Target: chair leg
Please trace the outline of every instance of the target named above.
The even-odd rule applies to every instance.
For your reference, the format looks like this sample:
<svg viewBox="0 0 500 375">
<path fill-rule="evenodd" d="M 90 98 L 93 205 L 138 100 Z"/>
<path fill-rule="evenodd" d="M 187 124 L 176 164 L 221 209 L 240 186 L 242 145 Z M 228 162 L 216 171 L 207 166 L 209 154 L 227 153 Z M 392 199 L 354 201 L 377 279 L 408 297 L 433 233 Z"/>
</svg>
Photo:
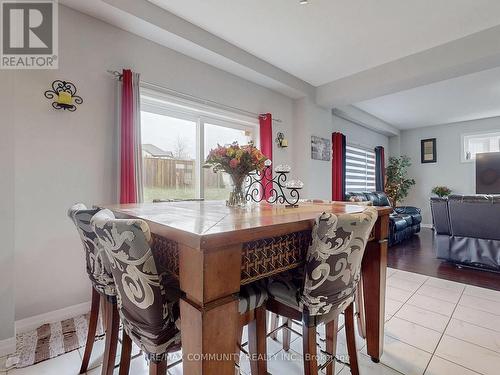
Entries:
<svg viewBox="0 0 500 375">
<path fill-rule="evenodd" d="M 277 331 L 275 331 L 278 327 L 279 322 L 279 318 L 277 314 L 271 312 L 270 315 L 270 331 L 273 332 L 270 336 L 273 340 L 277 340 Z"/>
<path fill-rule="evenodd" d="M 326 351 L 334 356 L 336 355 L 337 340 L 338 324 L 338 317 L 336 319 L 326 324 Z M 335 375 L 335 361 L 333 360 L 326 368 L 326 375 Z"/>
<path fill-rule="evenodd" d="M 355 309 L 357 321 L 358 331 L 359 335 L 366 340 L 366 326 L 365 321 L 364 300 L 363 289 L 362 278 L 358 285 L 355 296 L 355 305 L 356 309 Z"/>
<path fill-rule="evenodd" d="M 168 361 L 165 360 L 161 361 L 151 361 L 149 365 L 149 375 L 166 375 L 167 373 L 167 362 Z"/>
<path fill-rule="evenodd" d="M 88 367 L 95 339 L 99 313 L 99 308 L 101 297 L 99 293 L 92 287 L 92 297 L 91 308 L 88 327 L 88 332 L 86 341 L 85 350 L 80 370 L 80 375 L 86 372 Z"/>
<path fill-rule="evenodd" d="M 316 338 L 316 327 L 308 327 L 307 324 L 303 323 L 303 338 L 304 372 L 305 375 L 317 375 L 318 373 L 317 355 Z"/>
<path fill-rule="evenodd" d="M 267 375 L 267 365 L 266 356 L 267 352 L 266 339 L 267 334 L 266 327 L 267 329 L 266 318 L 266 308 L 262 306 L 255 310 L 255 320 L 250 321 L 248 325 L 248 335 L 249 351 L 251 370 L 251 375 Z"/>
<path fill-rule="evenodd" d="M 124 329 L 123 331 L 122 338 L 122 342 L 121 355 L 120 362 L 119 375 L 128 375 L 129 373 L 131 357 L 132 346 L 132 342 L 131 339 L 125 331 Z"/>
<path fill-rule="evenodd" d="M 359 370 L 358 365 L 356 345 L 355 336 L 354 317 L 353 306 L 352 302 L 346 309 L 344 314 L 345 318 L 345 324 L 347 347 L 348 351 L 351 374 L 354 375 L 359 375 Z"/>
<path fill-rule="evenodd" d="M 115 362 L 117 349 L 119 326 L 120 321 L 116 304 L 112 304 L 108 302 L 106 302 L 110 304 L 107 307 L 107 315 L 106 319 L 107 323 L 106 339 L 105 344 L 105 349 L 103 357 L 102 375 L 112 375 L 113 373 Z"/>
<path fill-rule="evenodd" d="M 286 325 L 282 330 L 283 344 L 283 348 L 285 351 L 289 351 L 290 347 L 291 339 L 291 333 L 290 329 L 287 329 L 292 327 L 292 320 L 288 318 L 283 318 Z"/>
</svg>

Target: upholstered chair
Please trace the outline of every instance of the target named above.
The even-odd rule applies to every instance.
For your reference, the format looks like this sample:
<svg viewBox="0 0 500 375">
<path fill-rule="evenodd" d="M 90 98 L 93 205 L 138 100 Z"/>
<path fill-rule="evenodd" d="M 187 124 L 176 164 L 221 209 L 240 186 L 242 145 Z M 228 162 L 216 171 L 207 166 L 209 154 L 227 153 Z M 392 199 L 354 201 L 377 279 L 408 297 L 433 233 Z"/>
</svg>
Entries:
<svg viewBox="0 0 500 375">
<path fill-rule="evenodd" d="M 80 370 L 80 373 L 84 374 L 87 370 L 95 339 L 96 332 L 100 307 L 102 306 L 102 312 L 104 316 L 104 323 L 106 330 L 105 351 L 103 359 L 103 374 L 112 373 L 114 366 L 118 339 L 119 323 L 116 305 L 116 291 L 114 281 L 110 269 L 108 260 L 104 250 L 91 227 L 91 218 L 100 210 L 96 209 L 89 209 L 83 204 L 79 203 L 71 207 L 68 211 L 68 215 L 75 225 L 80 237 L 85 251 L 86 265 L 87 273 L 92 285 L 92 290 L 91 309 L 88 328 L 88 332 L 84 354 Z"/>
<path fill-rule="evenodd" d="M 377 208 L 366 207 L 362 213 L 337 215 L 324 213 L 317 218 L 312 233 L 312 242 L 308 250 L 306 262 L 303 268 L 286 272 L 270 279 L 267 286 L 269 297 L 266 306 L 268 310 L 285 318 L 302 322 L 302 332 L 304 355 L 304 369 L 306 375 L 318 374 L 316 328 L 320 324 L 326 324 L 326 349 L 329 359 L 319 369 L 326 368 L 326 374 L 333 375 L 339 314 L 344 313 L 347 342 L 351 374 L 359 375 L 355 339 L 353 306 L 360 278 L 362 259 L 369 236 L 377 218 Z"/>
<path fill-rule="evenodd" d="M 102 210 L 91 219 L 92 227 L 108 256 L 117 292 L 118 309 L 124 331 L 119 375 L 128 375 L 130 363 L 131 341 L 139 346 L 146 354 L 150 361 L 150 374 L 155 375 L 159 374 L 164 375 L 167 369 L 167 353 L 181 349 L 179 299 L 181 295 L 178 280 L 167 272 L 159 273 L 156 261 L 151 246 L 151 235 L 149 227 L 145 221 L 137 219 L 116 219 L 110 210 Z M 264 303 L 267 298 L 266 292 L 259 288 L 248 287 L 242 289 L 239 307 L 242 318 L 252 316 L 246 323 L 250 323 L 249 332 L 249 346 L 251 352 L 265 353 L 265 310 Z M 265 373 L 256 371 L 266 365 L 259 362 L 252 365 L 255 370 L 254 375 Z"/>
</svg>

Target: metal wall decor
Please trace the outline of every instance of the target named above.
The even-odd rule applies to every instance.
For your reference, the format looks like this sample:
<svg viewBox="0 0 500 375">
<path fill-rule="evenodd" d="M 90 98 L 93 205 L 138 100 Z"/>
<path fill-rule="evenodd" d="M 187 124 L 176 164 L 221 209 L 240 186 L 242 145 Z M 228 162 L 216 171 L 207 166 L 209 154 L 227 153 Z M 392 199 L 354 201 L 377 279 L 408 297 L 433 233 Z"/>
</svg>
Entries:
<svg viewBox="0 0 500 375">
<path fill-rule="evenodd" d="M 75 85 L 72 82 L 59 80 L 56 80 L 52 83 L 51 90 L 45 91 L 44 96 L 48 99 L 56 99 L 52 103 L 52 107 L 56 109 L 60 109 L 67 110 L 71 112 L 75 112 L 77 108 L 75 104 L 79 105 L 83 103 L 83 100 L 80 96 L 76 95 L 77 90 Z"/>
<path fill-rule="evenodd" d="M 288 147 L 288 141 L 285 137 L 284 133 L 280 132 L 278 132 L 275 141 L 279 148 L 284 148 Z"/>
<path fill-rule="evenodd" d="M 287 181 L 287 177 L 291 170 L 290 166 L 284 165 L 279 165 L 275 170 L 276 175 L 272 177 L 272 168 L 270 163 L 266 163 L 266 167 L 260 172 L 254 172 L 247 177 L 246 183 L 247 187 L 246 192 L 246 200 L 258 203 L 265 199 L 261 192 L 268 190 L 270 190 L 270 196 L 265 200 L 269 203 L 274 204 L 284 204 L 288 207 L 298 207 L 297 203 L 299 202 L 300 196 L 299 192 L 303 187 L 303 183 L 299 180 L 293 180 Z"/>
</svg>

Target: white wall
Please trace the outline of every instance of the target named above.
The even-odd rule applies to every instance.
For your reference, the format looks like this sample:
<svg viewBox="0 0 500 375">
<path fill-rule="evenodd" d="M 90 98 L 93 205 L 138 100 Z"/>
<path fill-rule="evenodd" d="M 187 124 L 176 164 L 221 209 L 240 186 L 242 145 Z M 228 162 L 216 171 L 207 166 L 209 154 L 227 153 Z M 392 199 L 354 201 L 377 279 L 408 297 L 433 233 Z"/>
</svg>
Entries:
<svg viewBox="0 0 500 375">
<path fill-rule="evenodd" d="M 75 202 L 81 201 L 89 205 L 116 202 L 115 116 L 115 82 L 106 70 L 126 67 L 142 73 L 142 80 L 257 113 L 269 112 L 284 122 L 276 125 L 275 132 L 282 129 L 291 139 L 292 99 L 202 63 L 65 7 L 60 6 L 60 48 L 59 71 L 2 71 L 1 96 L 12 97 L 13 102 L 2 111 L 2 132 L 5 119 L 5 111 L 13 116 L 15 131 L 15 149 L 9 152 L 15 157 L 15 201 L 15 316 L 17 320 L 90 300 L 90 285 L 85 272 L 83 250 L 74 227 L 66 215 L 66 210 Z M 85 102 L 73 113 L 53 110 L 43 93 L 55 79 L 66 79 L 75 83 Z M 275 150 L 276 163 L 291 163 L 291 150 Z M 5 195 L 2 187 L 1 195 L 11 201 L 14 195 L 9 189 Z M 13 231 L 1 221 L 8 234 Z M 14 161 L 4 157 L 12 168 Z M 12 207 L 7 207 L 7 211 L 13 213 Z M 1 306 L 3 319 L 4 299 Z M 2 279 L 9 276 L 1 272 Z M 10 260 L 6 265 L 12 269 Z M 2 239 L 2 245 L 9 245 Z"/>
<path fill-rule="evenodd" d="M 432 187 L 439 185 L 446 185 L 456 194 L 475 194 L 475 163 L 461 163 L 461 134 L 493 130 L 500 131 L 500 117 L 486 119 L 448 124 L 402 131 L 400 138 L 400 152 L 410 156 L 413 164 L 409 170 L 409 175 L 416 180 L 416 184 L 411 190 L 409 195 L 404 203 L 422 208 L 423 218 L 423 224 L 432 224 L 429 201 Z M 421 164 L 420 159 L 420 140 L 428 138 L 437 138 L 437 163 Z"/>
<path fill-rule="evenodd" d="M 331 139 L 332 132 L 339 131 L 346 135 L 348 143 L 373 149 L 377 146 L 383 146 L 387 151 L 389 144 L 388 137 L 334 115 L 328 110 L 318 107 L 308 98 L 303 98 L 295 101 L 294 112 L 294 135 L 293 164 L 295 168 L 294 172 L 305 184 L 301 195 L 305 198 L 331 199 L 331 161 L 311 160 L 311 135 L 318 136 L 324 138 Z"/>
</svg>

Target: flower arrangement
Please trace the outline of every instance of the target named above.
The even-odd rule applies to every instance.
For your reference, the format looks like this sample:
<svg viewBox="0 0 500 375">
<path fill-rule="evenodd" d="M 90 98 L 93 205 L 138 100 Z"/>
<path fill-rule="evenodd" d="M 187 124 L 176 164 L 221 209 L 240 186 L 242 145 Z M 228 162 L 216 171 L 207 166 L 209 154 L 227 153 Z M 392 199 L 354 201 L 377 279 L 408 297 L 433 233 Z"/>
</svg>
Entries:
<svg viewBox="0 0 500 375">
<path fill-rule="evenodd" d="M 234 186 L 234 191 L 230 198 L 230 202 L 233 198 L 240 203 L 229 205 L 242 205 L 244 199 L 242 189 L 245 178 L 252 172 L 257 171 L 261 171 L 265 168 L 268 158 L 262 154 L 262 152 L 251 143 L 240 146 L 236 141 L 231 144 L 223 146 L 219 145 L 216 149 L 211 149 L 205 162 L 204 168 L 211 168 L 216 173 L 222 171 L 228 173 L 232 178 Z"/>
<path fill-rule="evenodd" d="M 452 192 L 452 190 L 445 186 L 435 186 L 434 188 L 433 186 L 432 193 L 434 194 L 441 198 L 449 196 Z"/>
</svg>

